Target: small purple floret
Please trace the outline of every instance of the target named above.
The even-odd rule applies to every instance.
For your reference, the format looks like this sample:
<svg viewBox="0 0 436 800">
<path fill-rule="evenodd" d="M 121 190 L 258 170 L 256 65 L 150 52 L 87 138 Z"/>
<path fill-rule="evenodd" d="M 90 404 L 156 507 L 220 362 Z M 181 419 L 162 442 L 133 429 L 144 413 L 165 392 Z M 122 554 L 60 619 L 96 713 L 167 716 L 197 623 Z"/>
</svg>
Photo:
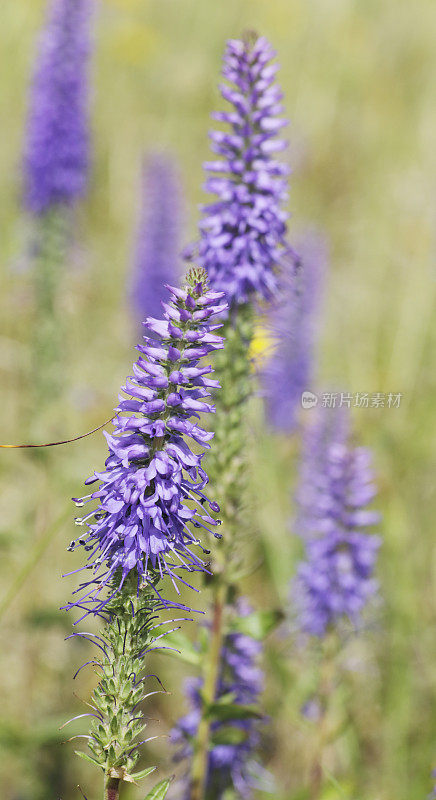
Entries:
<svg viewBox="0 0 436 800">
<path fill-rule="evenodd" d="M 39 216 L 58 204 L 71 204 L 85 192 L 89 159 L 88 96 L 88 67 L 90 47 L 91 0 L 51 0 L 46 25 L 41 35 L 36 65 L 33 78 L 28 117 L 24 159 L 25 187 L 25 204 L 30 212 Z"/>
<path fill-rule="evenodd" d="M 300 627 L 306 633 L 320 637 L 342 620 L 347 619 L 355 626 L 359 625 L 364 607 L 379 587 L 373 575 L 380 543 L 379 537 L 368 533 L 366 529 L 379 521 L 381 515 L 367 508 L 376 495 L 370 451 L 360 447 L 354 448 L 347 443 L 346 426 L 342 411 L 322 409 L 323 413 L 315 427 L 309 432 L 303 458 L 302 479 L 298 497 L 300 509 L 296 530 L 303 539 L 305 547 L 305 558 L 299 567 L 293 591 L 299 614 Z"/>
<path fill-rule="evenodd" d="M 209 175 L 205 185 L 205 190 L 218 196 L 216 201 L 203 207 L 204 217 L 200 224 L 199 260 L 207 270 L 212 288 L 225 292 L 229 306 L 245 303 L 254 297 L 269 299 L 277 289 L 277 270 L 286 247 L 285 242 L 287 215 L 282 207 L 287 198 L 287 180 L 288 168 L 274 157 L 287 144 L 276 136 L 286 122 L 278 116 L 283 112 L 282 93 L 275 80 L 278 67 L 273 62 L 275 52 L 267 40 L 248 33 L 244 40 L 228 40 L 224 57 L 223 75 L 227 82 L 220 87 L 223 98 L 231 104 L 232 110 L 213 114 L 216 120 L 230 126 L 230 132 L 211 131 L 212 149 L 219 159 L 203 164 Z"/>
</svg>

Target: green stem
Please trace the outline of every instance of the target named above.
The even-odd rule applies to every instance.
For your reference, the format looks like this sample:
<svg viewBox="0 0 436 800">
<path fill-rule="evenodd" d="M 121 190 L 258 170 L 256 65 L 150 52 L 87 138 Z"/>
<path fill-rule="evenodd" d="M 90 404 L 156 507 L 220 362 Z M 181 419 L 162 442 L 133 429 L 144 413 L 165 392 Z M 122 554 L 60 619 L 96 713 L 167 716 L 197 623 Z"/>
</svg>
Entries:
<svg viewBox="0 0 436 800">
<path fill-rule="evenodd" d="M 201 800 L 205 797 L 209 750 L 211 720 L 208 713 L 208 707 L 215 701 L 220 669 L 220 659 L 223 639 L 224 625 L 224 613 L 227 590 L 225 583 L 221 579 L 217 585 L 213 604 L 213 613 L 208 652 L 204 670 L 202 716 L 199 724 L 192 764 L 191 777 L 191 800 Z"/>
</svg>

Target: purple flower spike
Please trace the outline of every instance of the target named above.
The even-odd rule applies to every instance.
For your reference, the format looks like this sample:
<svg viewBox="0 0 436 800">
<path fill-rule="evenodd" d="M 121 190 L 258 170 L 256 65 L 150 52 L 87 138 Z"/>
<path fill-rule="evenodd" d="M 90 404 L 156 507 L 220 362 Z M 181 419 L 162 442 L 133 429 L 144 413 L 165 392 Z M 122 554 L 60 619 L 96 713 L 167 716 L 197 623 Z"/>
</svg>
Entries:
<svg viewBox="0 0 436 800">
<path fill-rule="evenodd" d="M 314 365 L 314 349 L 316 337 L 319 303 L 326 261 L 326 253 L 323 241 L 315 235 L 306 236 L 298 248 L 299 255 L 292 258 L 292 268 L 282 277 L 280 293 L 270 315 L 270 326 L 274 349 L 271 357 L 267 363 L 262 375 L 263 391 L 265 396 L 267 418 L 272 427 L 281 432 L 292 432 L 297 425 L 302 393 L 312 388 Z"/>
<path fill-rule="evenodd" d="M 286 221 L 287 215 L 281 207 L 287 198 L 287 167 L 275 159 L 275 155 L 287 145 L 276 136 L 286 122 L 278 117 L 284 111 L 281 104 L 282 92 L 274 80 L 278 67 L 273 62 L 275 52 L 265 38 L 248 33 L 243 40 L 228 40 L 224 59 L 223 75 L 227 82 L 221 86 L 221 94 L 232 106 L 231 110 L 213 114 L 215 119 L 230 126 L 230 132 L 211 131 L 212 149 L 220 159 L 203 164 L 210 176 L 205 183 L 205 190 L 217 196 L 217 201 L 203 207 L 204 218 L 200 224 L 199 259 L 207 270 L 211 285 L 215 289 L 225 291 L 229 306 L 245 303 L 254 296 L 267 299 L 273 295 L 277 286 L 277 268 L 285 250 Z"/>
<path fill-rule="evenodd" d="M 145 343 L 138 346 L 140 357 L 133 366 L 133 375 L 127 379 L 118 407 L 114 434 L 105 433 L 109 449 L 105 471 L 95 472 L 86 484 L 100 483 L 91 495 L 76 502 L 81 506 L 96 499 L 99 505 L 76 523 L 85 527 L 83 536 L 70 544 L 71 550 L 81 545 L 89 552 L 88 568 L 94 571 L 93 580 L 79 588 L 81 599 L 70 604 L 85 607 L 88 601 L 94 610 L 100 610 L 95 604 L 103 587 L 114 578 L 122 584 L 132 569 L 140 581 L 167 573 L 175 581 L 178 566 L 188 570 L 205 569 L 204 561 L 191 548 L 201 543 L 188 526 L 211 533 L 219 523 L 206 509 L 217 510 L 217 503 L 209 501 L 203 492 L 208 478 L 201 465 L 203 453 L 192 452 L 186 441 L 189 437 L 205 449 L 213 434 L 204 430 L 197 422 L 200 413 L 215 411 L 208 401 L 210 389 L 217 387 L 217 381 L 210 378 L 212 367 L 199 365 L 199 359 L 223 347 L 223 339 L 214 332 L 220 327 L 212 318 L 223 311 L 222 293 L 208 291 L 205 271 L 192 269 L 188 275 L 188 286 L 183 289 L 169 287 L 169 302 L 164 305 L 165 312 L 162 320 L 148 318 L 145 323 Z"/>
<path fill-rule="evenodd" d="M 135 265 L 132 290 L 132 302 L 138 318 L 141 322 L 147 316 L 159 316 L 161 312 L 161 302 L 164 298 L 164 283 L 178 283 L 180 270 L 176 268 L 179 262 L 180 244 L 180 230 L 181 204 L 180 189 L 176 166 L 170 158 L 162 154 L 155 154 L 148 159 L 143 172 L 143 197 L 141 215 L 138 232 Z"/>
<path fill-rule="evenodd" d="M 85 192 L 89 157 L 88 153 L 89 137 L 87 114 L 88 96 L 87 76 L 90 46 L 90 34 L 91 0 L 52 0 L 49 10 L 47 22 L 39 43 L 39 52 L 33 79 L 24 156 L 25 182 L 25 202 L 29 211 L 37 215 L 41 215 L 57 204 L 71 204 Z"/>
<path fill-rule="evenodd" d="M 342 413 L 322 408 L 324 412 L 307 439 L 303 460 L 302 481 L 298 497 L 300 508 L 297 531 L 304 540 L 306 555 L 298 570 L 293 592 L 298 609 L 300 627 L 306 633 L 320 637 L 345 618 L 355 626 L 359 624 L 364 606 L 379 588 L 373 575 L 380 541 L 378 536 L 367 534 L 366 529 L 379 521 L 381 515 L 366 508 L 376 496 L 370 453 L 367 449 L 350 447 L 347 443 L 346 429 Z"/>
<path fill-rule="evenodd" d="M 253 791 L 265 777 L 265 772 L 255 759 L 255 752 L 260 743 L 259 720 L 254 717 L 211 723 L 211 740 L 223 738 L 210 749 L 207 780 L 207 795 L 217 800 L 221 800 L 229 789 L 235 789 L 239 797 L 250 798 Z M 231 633 L 226 636 L 221 653 L 221 669 L 216 700 L 231 694 L 233 703 L 252 706 L 256 704 L 263 689 L 263 673 L 258 664 L 262 649 L 262 644 L 246 634 Z M 185 689 L 191 708 L 187 715 L 180 719 L 171 735 L 172 741 L 179 749 L 176 757 L 177 761 L 190 760 L 193 754 L 192 743 L 195 739 L 201 716 L 201 679 L 190 678 L 186 681 Z M 252 610 L 246 601 L 240 599 L 238 613 L 244 617 Z M 189 800 L 189 778 L 187 775 L 181 788 L 183 800 Z M 225 732 L 233 729 L 234 736 L 229 735 L 229 743 L 225 743 Z"/>
</svg>

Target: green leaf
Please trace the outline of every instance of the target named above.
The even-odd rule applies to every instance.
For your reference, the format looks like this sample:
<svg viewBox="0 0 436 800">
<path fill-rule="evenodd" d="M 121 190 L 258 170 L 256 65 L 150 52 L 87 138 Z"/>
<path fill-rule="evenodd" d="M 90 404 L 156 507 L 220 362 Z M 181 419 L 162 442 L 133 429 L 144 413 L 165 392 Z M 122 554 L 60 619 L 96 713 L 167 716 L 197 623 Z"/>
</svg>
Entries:
<svg viewBox="0 0 436 800">
<path fill-rule="evenodd" d="M 198 632 L 198 640 L 200 652 L 202 654 L 208 651 L 209 645 L 210 644 L 209 639 L 209 635 L 208 631 L 205 627 L 201 626 Z"/>
<path fill-rule="evenodd" d="M 248 635 L 257 640 L 262 640 L 271 632 L 276 628 L 279 623 L 283 620 L 284 616 L 283 612 L 279 610 L 270 610 L 266 611 L 258 611 L 246 616 L 235 619 L 232 626 L 233 630 Z"/>
<path fill-rule="evenodd" d="M 102 769 L 104 768 L 99 763 L 99 762 L 94 759 L 90 756 L 84 752 L 80 751 L 74 751 L 76 755 L 77 755 L 82 758 L 86 761 Z"/>
<path fill-rule="evenodd" d="M 165 636 L 163 643 L 166 647 L 175 649 L 162 650 L 162 653 L 180 660 L 186 663 L 197 666 L 200 662 L 200 654 L 195 648 L 191 640 L 182 633 L 178 631 L 174 631 Z"/>
<path fill-rule="evenodd" d="M 228 705 L 233 702 L 236 696 L 235 692 L 228 692 L 223 695 L 216 700 L 214 704 L 215 706 L 219 706 Z M 204 694 L 202 690 L 200 690 L 199 693 L 202 703 L 206 705 Z"/>
<path fill-rule="evenodd" d="M 154 786 L 144 799 L 145 800 L 164 800 L 167 794 L 170 785 L 172 781 L 172 777 L 168 779 L 164 779 Z"/>
<path fill-rule="evenodd" d="M 223 745 L 238 745 L 243 743 L 247 738 L 247 732 L 241 728 L 234 726 L 222 726 L 212 734 L 211 739 L 212 746 Z"/>
<path fill-rule="evenodd" d="M 132 773 L 130 777 L 135 781 L 143 779 L 156 770 L 156 766 L 153 766 L 142 770 L 135 773 Z"/>
<path fill-rule="evenodd" d="M 218 721 L 240 720 L 253 718 L 260 719 L 262 718 L 262 714 L 253 706 L 230 703 L 226 704 L 214 703 L 208 706 L 207 715 L 208 717 Z"/>
</svg>

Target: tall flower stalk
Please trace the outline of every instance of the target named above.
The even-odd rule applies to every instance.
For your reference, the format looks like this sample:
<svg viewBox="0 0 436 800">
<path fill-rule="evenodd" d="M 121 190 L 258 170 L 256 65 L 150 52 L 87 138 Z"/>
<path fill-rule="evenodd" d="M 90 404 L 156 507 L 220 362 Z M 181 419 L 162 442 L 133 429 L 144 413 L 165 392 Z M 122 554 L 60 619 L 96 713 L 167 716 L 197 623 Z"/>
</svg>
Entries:
<svg viewBox="0 0 436 800">
<path fill-rule="evenodd" d="M 131 300 L 136 316 L 141 322 L 147 316 L 159 316 L 161 311 L 161 302 L 164 298 L 164 283 L 178 284 L 180 268 L 179 263 L 181 227 L 181 193 L 176 166 L 171 158 L 163 153 L 154 153 L 149 156 L 144 164 L 142 180 L 141 214 L 138 227 L 134 269 L 131 291 Z"/>
<path fill-rule="evenodd" d="M 81 610 L 81 619 L 91 614 L 102 618 L 104 625 L 100 636 L 80 632 L 75 635 L 94 638 L 101 657 L 91 662 L 101 670 L 101 678 L 93 698 L 94 719 L 88 740 L 91 754 L 83 756 L 104 770 L 105 800 L 117 800 L 121 781 L 134 781 L 142 775 L 133 773 L 144 720 L 137 707 L 143 698 L 143 679 L 144 657 L 162 635 L 158 613 L 162 608 L 187 610 L 182 605 L 162 598 L 160 583 L 167 576 L 177 589 L 189 572 L 207 569 L 204 554 L 210 552 L 197 536 L 201 529 L 211 536 L 221 537 L 214 530 L 221 522 L 211 515 L 220 510 L 217 503 L 208 499 L 204 491 L 208 478 L 201 464 L 203 453 L 193 452 L 185 439 L 192 439 L 204 449 L 212 436 L 191 418 L 215 410 L 207 400 L 211 388 L 217 389 L 217 381 L 210 378 L 211 366 L 199 364 L 201 359 L 223 346 L 223 338 L 214 332 L 221 324 L 212 320 L 225 310 L 221 293 L 208 291 L 205 271 L 192 268 L 183 289 L 169 287 L 169 302 L 164 303 L 164 319 L 147 318 L 145 343 L 138 346 L 140 355 L 123 389 L 124 394 L 118 406 L 114 434 L 106 434 L 109 450 L 105 471 L 95 473 L 86 483 L 99 485 L 90 495 L 75 502 L 80 506 L 92 502 L 95 508 L 75 522 L 85 530 L 78 540 L 71 543 L 70 549 L 82 548 L 89 554 L 84 569 L 92 571 L 90 579 L 82 582 L 67 608 Z"/>
<path fill-rule="evenodd" d="M 277 289 L 280 265 L 286 251 L 286 214 L 282 206 L 287 198 L 287 167 L 275 158 L 286 144 L 276 136 L 286 123 L 280 116 L 282 94 L 274 79 L 278 66 L 274 62 L 275 52 L 265 38 L 249 33 L 240 40 L 228 40 L 224 56 L 223 75 L 226 81 L 220 88 L 223 97 L 230 105 L 230 110 L 215 113 L 213 117 L 230 129 L 211 132 L 212 149 L 219 158 L 204 165 L 207 173 L 206 190 L 217 196 L 216 200 L 204 206 L 197 249 L 200 260 L 207 270 L 212 288 L 224 291 L 229 305 L 223 328 L 226 345 L 215 361 L 216 373 L 222 388 L 216 401 L 217 411 L 214 427 L 216 446 L 208 459 L 208 469 L 211 481 L 220 499 L 221 513 L 229 538 L 229 545 L 221 549 L 214 559 L 212 589 L 212 618 L 203 672 L 202 706 L 192 757 L 190 783 L 190 800 L 203 800 L 207 795 L 208 756 L 213 718 L 210 711 L 217 693 L 220 671 L 220 659 L 225 637 L 226 606 L 229 602 L 230 589 L 241 565 L 235 556 L 243 527 L 247 490 L 246 415 L 252 380 L 249 350 L 253 335 L 255 303 L 272 299 Z"/>
<path fill-rule="evenodd" d="M 310 776 L 311 799 L 319 798 L 322 789 L 324 753 L 326 746 L 334 740 L 336 734 L 330 728 L 329 714 L 340 673 L 339 656 L 347 630 L 359 630 L 366 605 L 377 592 L 377 584 L 374 574 L 380 538 L 367 530 L 379 521 L 379 513 L 367 508 L 377 494 L 371 462 L 371 454 L 367 449 L 349 444 L 348 421 L 344 409 L 322 409 L 319 419 L 307 435 L 303 454 L 300 486 L 298 493 L 299 512 L 296 528 L 304 543 L 305 555 L 298 569 L 292 592 L 297 611 L 298 627 L 302 634 L 319 645 L 319 677 L 317 690 L 309 705 L 316 710 L 316 740 Z"/>
<path fill-rule="evenodd" d="M 86 190 L 89 159 L 88 89 L 88 66 L 90 50 L 90 34 L 91 0 L 51 0 L 48 10 L 46 24 L 41 34 L 31 88 L 24 151 L 24 204 L 34 221 L 35 231 L 35 263 L 36 313 L 34 343 L 36 406 L 59 393 L 60 327 L 60 316 L 58 312 L 60 277 L 66 254 L 69 230 L 69 211 Z"/>
</svg>

